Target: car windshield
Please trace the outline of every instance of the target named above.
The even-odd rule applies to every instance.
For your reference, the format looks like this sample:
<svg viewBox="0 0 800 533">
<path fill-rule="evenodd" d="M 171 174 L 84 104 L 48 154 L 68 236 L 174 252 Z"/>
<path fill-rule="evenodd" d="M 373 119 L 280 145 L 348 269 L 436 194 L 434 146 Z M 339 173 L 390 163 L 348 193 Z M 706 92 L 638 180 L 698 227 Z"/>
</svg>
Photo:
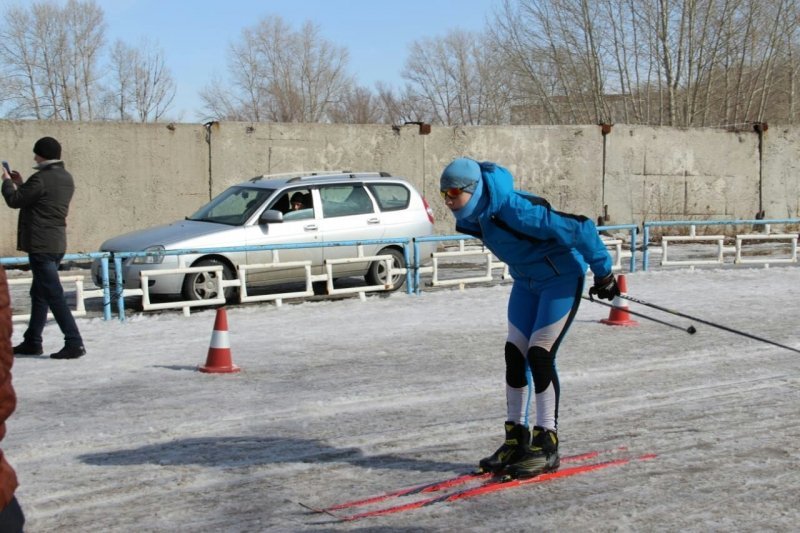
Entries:
<svg viewBox="0 0 800 533">
<path fill-rule="evenodd" d="M 274 189 L 268 189 L 239 186 L 235 186 L 226 190 L 186 219 L 190 220 L 212 222 L 235 226 L 243 225 L 264 202 L 274 193 Z"/>
</svg>

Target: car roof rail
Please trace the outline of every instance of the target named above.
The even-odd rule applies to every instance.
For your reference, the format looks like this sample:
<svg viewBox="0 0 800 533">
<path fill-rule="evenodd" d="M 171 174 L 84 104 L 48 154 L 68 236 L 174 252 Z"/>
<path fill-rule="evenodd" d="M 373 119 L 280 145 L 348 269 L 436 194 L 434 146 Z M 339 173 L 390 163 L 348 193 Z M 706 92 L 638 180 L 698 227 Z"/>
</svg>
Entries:
<svg viewBox="0 0 800 533">
<path fill-rule="evenodd" d="M 315 176 L 334 175 L 347 174 L 352 171 L 346 170 L 313 170 L 311 171 L 296 171 L 280 173 L 267 174 L 253 177 L 249 181 L 253 182 L 266 179 L 271 179 L 285 177 L 292 177 L 292 179 L 299 179 L 305 176 Z"/>
<path fill-rule="evenodd" d="M 288 180 L 287 183 L 300 181 L 319 180 L 336 176 L 342 176 L 349 175 L 349 179 L 353 179 L 369 177 L 391 177 L 391 174 L 387 172 L 363 172 L 341 171 L 339 172 L 333 172 L 317 174 L 313 173 L 304 173 L 303 175 L 294 177 Z"/>
</svg>

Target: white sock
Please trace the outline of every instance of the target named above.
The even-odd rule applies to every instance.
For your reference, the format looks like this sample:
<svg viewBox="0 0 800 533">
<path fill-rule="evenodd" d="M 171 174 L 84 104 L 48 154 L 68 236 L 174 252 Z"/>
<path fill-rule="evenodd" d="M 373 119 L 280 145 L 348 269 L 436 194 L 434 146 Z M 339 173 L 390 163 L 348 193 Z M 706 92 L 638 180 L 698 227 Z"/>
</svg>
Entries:
<svg viewBox="0 0 800 533">
<path fill-rule="evenodd" d="M 516 388 L 506 385 L 507 407 L 507 420 L 523 425 L 527 425 L 528 405 L 529 402 L 528 387 Z"/>
<path fill-rule="evenodd" d="M 552 383 L 541 393 L 536 394 L 536 425 L 552 431 L 556 431 L 555 416 L 555 390 Z"/>
</svg>

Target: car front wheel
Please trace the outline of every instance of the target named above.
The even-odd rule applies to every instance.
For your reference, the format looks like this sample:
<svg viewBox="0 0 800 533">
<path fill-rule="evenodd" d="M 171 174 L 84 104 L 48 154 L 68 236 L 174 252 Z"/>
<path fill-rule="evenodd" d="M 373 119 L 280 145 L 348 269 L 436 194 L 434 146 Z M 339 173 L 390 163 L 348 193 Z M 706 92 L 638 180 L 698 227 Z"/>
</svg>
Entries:
<svg viewBox="0 0 800 533">
<path fill-rule="evenodd" d="M 365 278 L 368 285 L 379 285 L 387 283 L 387 271 L 385 261 L 375 261 L 370 266 Z M 405 260 L 402 252 L 393 248 L 385 248 L 376 255 L 392 255 L 392 268 L 403 268 L 405 265 Z M 398 290 L 405 284 L 406 278 L 406 274 L 397 274 L 392 277 L 391 281 L 393 285 L 392 291 Z"/>
<path fill-rule="evenodd" d="M 218 297 L 218 273 L 212 271 L 188 274 L 185 278 L 183 285 L 182 294 L 185 300 L 204 300 L 213 299 Z M 222 266 L 222 273 L 223 279 L 229 280 L 234 278 L 231 268 L 225 263 L 217 259 L 203 259 L 192 266 Z M 234 295 L 235 290 L 232 286 L 224 289 L 224 293 L 226 300 L 231 299 Z"/>
</svg>

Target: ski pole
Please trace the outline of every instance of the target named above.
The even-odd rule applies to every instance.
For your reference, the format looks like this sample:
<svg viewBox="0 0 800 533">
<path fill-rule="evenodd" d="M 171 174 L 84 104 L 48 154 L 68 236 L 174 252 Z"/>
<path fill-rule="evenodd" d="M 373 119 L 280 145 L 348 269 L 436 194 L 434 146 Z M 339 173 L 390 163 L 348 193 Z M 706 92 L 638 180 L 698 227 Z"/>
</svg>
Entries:
<svg viewBox="0 0 800 533">
<path fill-rule="evenodd" d="M 699 318 L 644 301 L 640 299 L 623 294 L 619 297 L 642 305 L 691 320 L 720 329 L 749 338 L 789 350 L 800 354 L 800 350 L 749 333 Z"/>
<path fill-rule="evenodd" d="M 652 321 L 666 326 L 676 328 L 691 334 L 696 333 L 696 329 L 691 324 L 687 329 L 682 326 L 658 319 L 651 316 L 615 306 L 611 304 L 582 295 L 582 298 L 601 305 L 626 312 L 632 315 Z"/>
</svg>

